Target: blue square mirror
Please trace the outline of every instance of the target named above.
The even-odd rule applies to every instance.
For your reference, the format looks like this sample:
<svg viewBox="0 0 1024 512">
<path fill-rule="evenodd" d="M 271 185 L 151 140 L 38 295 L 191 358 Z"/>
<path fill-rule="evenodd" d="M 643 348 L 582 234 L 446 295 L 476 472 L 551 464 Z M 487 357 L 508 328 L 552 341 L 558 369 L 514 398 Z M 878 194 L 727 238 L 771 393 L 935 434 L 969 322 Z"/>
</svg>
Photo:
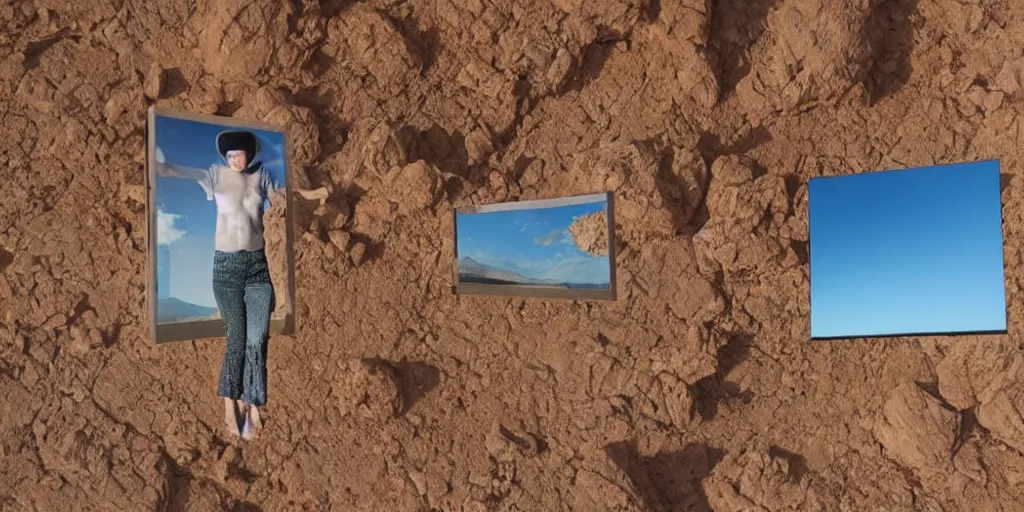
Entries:
<svg viewBox="0 0 1024 512">
<path fill-rule="evenodd" d="M 815 339 L 1006 332 L 1007 322 L 1004 278 L 999 161 L 978 162 L 812 179 L 808 183 L 809 201 L 811 337 Z"/>
</svg>

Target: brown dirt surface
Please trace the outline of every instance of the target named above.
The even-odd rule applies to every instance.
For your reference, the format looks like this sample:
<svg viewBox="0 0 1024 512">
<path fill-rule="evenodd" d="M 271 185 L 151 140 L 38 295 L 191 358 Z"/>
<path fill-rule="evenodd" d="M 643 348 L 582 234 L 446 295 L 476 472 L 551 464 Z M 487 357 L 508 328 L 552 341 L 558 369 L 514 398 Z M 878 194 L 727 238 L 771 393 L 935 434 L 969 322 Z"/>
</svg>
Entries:
<svg viewBox="0 0 1024 512">
<path fill-rule="evenodd" d="M 606 212 L 596 212 L 578 218 L 568 227 L 568 231 L 580 251 L 589 253 L 595 256 L 607 256 L 609 247 L 608 232 L 608 218 Z"/>
<path fill-rule="evenodd" d="M 279 317 L 286 313 L 288 304 L 287 257 L 286 208 L 286 194 L 284 189 L 272 194 L 270 198 L 271 206 L 264 214 L 264 230 L 265 248 L 275 297 L 274 312 L 274 317 Z"/>
<path fill-rule="evenodd" d="M 86 510 L 1018 510 L 1024 497 L 1024 356 L 1020 355 L 1024 186 L 1018 178 L 1024 156 L 1024 4 L 1009 0 L 521 0 L 356 0 L 104 2 L 13 0 L 0 6 L 0 416 L 0 510 L 62 510 L 70 503 Z M 153 105 L 288 124 L 292 184 L 327 191 L 322 201 L 294 198 L 297 335 L 270 339 L 265 433 L 252 443 L 226 436 L 216 393 L 223 339 L 149 344 L 145 311 L 145 111 Z M 1002 336 L 810 342 L 809 335 L 807 178 L 992 158 L 1001 159 L 1010 334 Z M 614 192 L 619 301 L 587 303 L 452 294 L 453 209 L 464 205 Z M 273 209 L 268 219 L 278 278 L 284 217 Z"/>
</svg>

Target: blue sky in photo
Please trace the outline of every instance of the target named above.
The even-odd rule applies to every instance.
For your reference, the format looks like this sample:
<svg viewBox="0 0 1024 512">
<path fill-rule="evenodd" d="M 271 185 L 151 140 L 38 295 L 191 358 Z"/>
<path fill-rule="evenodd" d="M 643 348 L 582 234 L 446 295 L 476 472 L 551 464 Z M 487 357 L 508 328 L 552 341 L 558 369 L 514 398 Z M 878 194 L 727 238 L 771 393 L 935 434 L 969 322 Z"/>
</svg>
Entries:
<svg viewBox="0 0 1024 512">
<path fill-rule="evenodd" d="M 998 161 L 971 163 L 813 179 L 809 180 L 811 317 L 812 338 L 861 337 L 907 334 L 934 334 L 1006 330 L 1006 317 L 999 167 Z"/>
<path fill-rule="evenodd" d="M 607 210 L 607 200 L 602 201 L 578 205 L 457 215 L 457 250 L 460 258 L 468 257 L 482 264 L 517 273 L 530 278 L 551 279 L 578 284 L 610 284 L 610 262 L 608 256 L 596 257 L 578 249 L 567 229 L 577 217 Z"/>
<path fill-rule="evenodd" d="M 207 200 L 205 192 L 197 182 L 179 178 L 157 177 L 155 206 L 157 210 L 157 278 L 158 296 L 174 298 L 197 305 L 216 308 L 212 287 L 212 267 L 216 221 L 215 202 Z M 156 120 L 156 142 L 167 162 L 206 170 L 213 164 L 225 164 L 216 149 L 216 135 L 222 131 L 237 128 L 157 115 Z M 280 186 L 284 188 L 285 180 L 283 133 L 251 129 L 260 140 L 261 152 L 254 158 L 261 160 Z"/>
</svg>

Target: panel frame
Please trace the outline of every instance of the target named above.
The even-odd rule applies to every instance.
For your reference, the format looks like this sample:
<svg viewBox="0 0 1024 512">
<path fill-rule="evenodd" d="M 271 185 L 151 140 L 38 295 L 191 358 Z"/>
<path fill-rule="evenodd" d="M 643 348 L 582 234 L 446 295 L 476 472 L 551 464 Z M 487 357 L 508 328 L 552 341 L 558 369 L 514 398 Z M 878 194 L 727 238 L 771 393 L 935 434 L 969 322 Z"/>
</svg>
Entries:
<svg viewBox="0 0 1024 512">
<path fill-rule="evenodd" d="M 618 301 L 617 289 L 615 219 L 614 214 L 615 208 L 613 192 L 605 192 L 555 198 L 505 202 L 482 205 L 465 206 L 453 209 L 452 215 L 454 240 L 453 249 L 454 256 L 452 264 L 453 278 L 453 293 L 460 295 L 504 296 L 509 297 L 574 300 Z M 609 269 L 609 289 L 602 290 L 557 288 L 539 285 L 488 284 L 461 282 L 459 277 L 458 228 L 458 215 L 540 209 L 594 203 L 605 200 L 607 207 L 607 226 Z"/>
<path fill-rule="evenodd" d="M 1009 303 L 1006 291 L 1006 251 L 1005 218 L 1002 214 L 1002 170 L 1001 161 L 997 159 L 969 161 L 872 171 L 863 173 L 813 177 L 807 181 L 808 195 L 808 239 L 808 302 L 809 306 L 808 321 L 808 338 L 812 341 L 829 341 L 900 338 L 945 338 L 963 336 L 982 336 L 1005 335 L 1009 333 Z M 966 165 L 994 163 L 1000 184 L 1000 238 L 1003 261 L 1002 267 L 1003 279 L 1004 313 L 1006 318 L 1003 329 L 958 330 L 954 331 L 931 331 L 875 334 L 861 334 L 814 336 L 810 315 L 813 310 L 813 284 L 810 280 L 813 261 L 813 241 L 811 237 L 813 220 L 810 206 L 812 200 L 810 186 L 812 182 L 848 178 L 864 174 L 887 174 Z"/>
<path fill-rule="evenodd" d="M 151 343 L 156 344 L 208 338 L 225 337 L 223 320 L 218 319 L 176 323 L 159 324 L 157 320 L 157 290 L 156 189 L 156 117 L 163 117 L 209 124 L 238 129 L 253 129 L 281 134 L 285 185 L 285 215 L 286 289 L 285 313 L 283 318 L 271 318 L 269 334 L 291 336 L 296 331 L 295 306 L 296 300 L 295 289 L 294 229 L 293 225 L 294 205 L 289 144 L 286 127 L 267 123 L 224 116 L 203 114 L 151 105 L 147 110 L 146 209 L 147 226 L 146 233 L 147 258 L 146 273 L 146 304 L 149 338 Z"/>
</svg>

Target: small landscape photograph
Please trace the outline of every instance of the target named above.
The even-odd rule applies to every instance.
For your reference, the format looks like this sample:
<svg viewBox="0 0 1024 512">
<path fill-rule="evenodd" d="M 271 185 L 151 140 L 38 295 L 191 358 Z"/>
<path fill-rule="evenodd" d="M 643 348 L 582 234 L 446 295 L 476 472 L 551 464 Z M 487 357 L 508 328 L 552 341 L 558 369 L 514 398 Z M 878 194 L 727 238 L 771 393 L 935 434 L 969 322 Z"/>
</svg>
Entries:
<svg viewBox="0 0 1024 512">
<path fill-rule="evenodd" d="M 479 207 L 469 213 L 456 213 L 458 284 L 461 292 L 572 298 L 614 298 L 614 261 L 610 250 L 611 240 L 609 197 L 606 193 L 549 200 L 504 203 Z"/>
</svg>

